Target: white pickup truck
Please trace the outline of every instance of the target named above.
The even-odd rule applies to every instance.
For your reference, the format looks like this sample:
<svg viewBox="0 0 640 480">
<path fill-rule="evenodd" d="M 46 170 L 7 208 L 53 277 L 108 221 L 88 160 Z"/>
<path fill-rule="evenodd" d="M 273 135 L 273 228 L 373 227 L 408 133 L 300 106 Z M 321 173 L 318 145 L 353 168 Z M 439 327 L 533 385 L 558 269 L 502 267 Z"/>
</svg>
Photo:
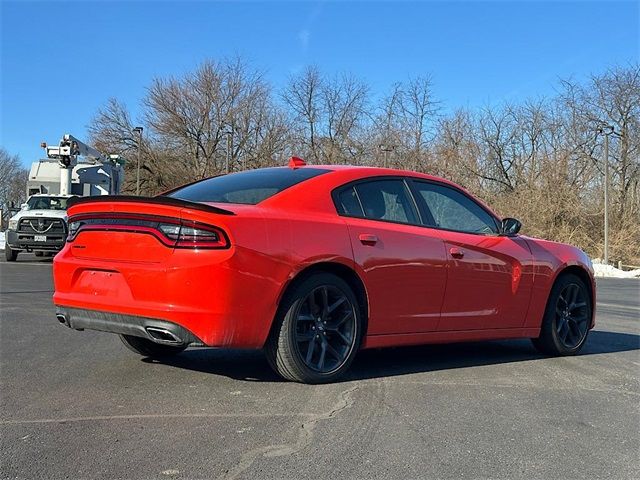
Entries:
<svg viewBox="0 0 640 480">
<path fill-rule="evenodd" d="M 55 253 L 62 249 L 65 243 L 67 234 L 67 202 L 74 195 L 42 194 L 31 195 L 18 213 L 11 217 L 5 236 L 6 241 L 5 248 L 6 261 L 15 261 L 19 252 L 35 252 L 39 257 L 47 253 Z"/>
</svg>

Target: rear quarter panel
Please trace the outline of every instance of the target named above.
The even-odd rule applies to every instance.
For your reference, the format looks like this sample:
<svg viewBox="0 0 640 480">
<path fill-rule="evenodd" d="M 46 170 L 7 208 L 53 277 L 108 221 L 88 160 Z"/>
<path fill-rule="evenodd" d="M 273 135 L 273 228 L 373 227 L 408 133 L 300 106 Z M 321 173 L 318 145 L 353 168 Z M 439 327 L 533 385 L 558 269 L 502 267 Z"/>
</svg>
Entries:
<svg viewBox="0 0 640 480">
<path fill-rule="evenodd" d="M 225 300 L 219 299 L 214 304 L 220 308 L 219 315 L 229 315 L 228 320 L 219 323 L 225 325 L 226 331 L 218 343 L 223 346 L 258 348 L 263 346 L 267 339 L 280 302 L 292 280 L 303 270 L 313 265 L 324 262 L 338 263 L 353 268 L 352 252 L 346 225 L 336 214 L 327 213 L 319 209 L 312 211 L 298 208 L 294 205 L 271 207 L 267 204 L 259 206 L 232 206 L 237 216 L 221 218 L 217 225 L 221 225 L 228 232 L 234 252 L 225 262 L 216 266 L 210 274 L 222 275 L 227 283 Z M 189 213 L 189 217 L 207 222 L 206 214 L 195 211 Z M 207 295 L 216 295 L 213 291 Z"/>
</svg>

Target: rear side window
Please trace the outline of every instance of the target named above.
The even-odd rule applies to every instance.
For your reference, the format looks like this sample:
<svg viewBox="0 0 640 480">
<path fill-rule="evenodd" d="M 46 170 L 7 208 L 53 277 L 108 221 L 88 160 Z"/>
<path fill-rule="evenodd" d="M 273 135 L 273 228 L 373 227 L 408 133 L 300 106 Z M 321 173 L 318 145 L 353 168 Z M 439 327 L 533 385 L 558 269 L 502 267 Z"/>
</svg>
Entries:
<svg viewBox="0 0 640 480">
<path fill-rule="evenodd" d="M 361 205 L 356 193 L 354 187 L 350 187 L 343 190 L 339 193 L 337 197 L 339 205 L 338 206 L 340 213 L 351 216 L 360 217 L 364 217 Z"/>
<path fill-rule="evenodd" d="M 338 210 L 343 214 L 371 219 L 413 224 L 418 224 L 418 216 L 406 185 L 404 181 L 397 179 L 386 179 L 384 180 L 374 180 L 360 183 L 346 188 L 337 195 L 338 204 Z"/>
<path fill-rule="evenodd" d="M 209 202 L 247 204 L 256 204 L 292 186 L 309 179 L 329 172 L 330 170 L 315 168 L 303 168 L 295 169 L 289 168 L 276 167 L 251 170 L 206 179 L 177 189 L 167 193 L 166 196 L 194 202 Z"/>
</svg>

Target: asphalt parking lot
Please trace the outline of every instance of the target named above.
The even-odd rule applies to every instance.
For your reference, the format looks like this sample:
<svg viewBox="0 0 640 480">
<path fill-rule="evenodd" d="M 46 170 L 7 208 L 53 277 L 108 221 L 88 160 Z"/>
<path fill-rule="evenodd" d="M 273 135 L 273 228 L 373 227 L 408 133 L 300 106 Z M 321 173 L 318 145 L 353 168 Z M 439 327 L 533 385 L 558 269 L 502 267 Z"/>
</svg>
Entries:
<svg viewBox="0 0 640 480">
<path fill-rule="evenodd" d="M 133 479 L 168 478 L 525 478 L 640 478 L 640 280 L 599 279 L 597 325 L 581 355 L 567 358 L 543 358 L 524 340 L 403 348 L 360 353 L 347 380 L 334 385 L 308 386 L 279 381 L 259 352 L 192 349 L 164 364 L 143 359 L 127 350 L 116 336 L 97 332 L 74 332 L 58 324 L 53 314 L 50 261 L 24 255 L 16 264 L 0 263 L 1 478 L 129 478 Z"/>
</svg>

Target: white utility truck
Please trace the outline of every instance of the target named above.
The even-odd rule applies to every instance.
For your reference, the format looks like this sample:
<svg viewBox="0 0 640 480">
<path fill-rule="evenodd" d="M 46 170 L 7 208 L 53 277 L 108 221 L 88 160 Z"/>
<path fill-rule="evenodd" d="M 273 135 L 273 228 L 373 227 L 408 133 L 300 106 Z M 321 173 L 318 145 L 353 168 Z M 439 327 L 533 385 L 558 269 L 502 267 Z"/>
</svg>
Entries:
<svg viewBox="0 0 640 480">
<path fill-rule="evenodd" d="M 117 155 L 105 155 L 69 134 L 65 134 L 57 146 L 40 145 L 45 149 L 47 158 L 32 163 L 27 186 L 28 201 L 22 205 L 20 211 L 11 218 L 5 236 L 5 255 L 7 261 L 15 261 L 19 252 L 34 252 L 38 256 L 59 251 L 65 244 L 67 233 L 67 221 L 66 210 L 69 199 L 75 196 L 114 195 L 119 193 L 124 177 L 124 161 Z"/>
</svg>

